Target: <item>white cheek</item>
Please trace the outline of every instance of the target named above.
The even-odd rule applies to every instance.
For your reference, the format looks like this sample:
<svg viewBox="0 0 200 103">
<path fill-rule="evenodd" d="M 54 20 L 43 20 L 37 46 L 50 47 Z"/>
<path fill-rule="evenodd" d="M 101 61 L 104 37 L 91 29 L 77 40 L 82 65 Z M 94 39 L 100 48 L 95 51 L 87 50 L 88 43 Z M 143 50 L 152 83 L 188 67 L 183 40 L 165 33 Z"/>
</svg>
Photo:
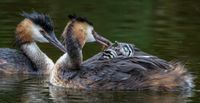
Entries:
<svg viewBox="0 0 200 103">
<path fill-rule="evenodd" d="M 32 28 L 32 38 L 36 41 L 40 42 L 44 42 L 48 43 L 49 41 L 47 39 L 43 37 L 43 35 L 39 32 L 40 28 L 39 26 L 33 25 Z"/>
<path fill-rule="evenodd" d="M 87 37 L 86 42 L 92 42 L 96 41 L 92 33 L 93 29 L 93 27 L 88 27 L 86 33 L 87 31 Z"/>
</svg>

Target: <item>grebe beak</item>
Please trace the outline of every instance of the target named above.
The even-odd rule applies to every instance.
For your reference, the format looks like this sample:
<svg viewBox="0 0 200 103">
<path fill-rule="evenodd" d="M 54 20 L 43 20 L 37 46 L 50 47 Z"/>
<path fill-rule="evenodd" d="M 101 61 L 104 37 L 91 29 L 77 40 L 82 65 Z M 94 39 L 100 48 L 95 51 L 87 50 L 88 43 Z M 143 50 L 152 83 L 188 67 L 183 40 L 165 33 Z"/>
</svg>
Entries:
<svg viewBox="0 0 200 103">
<path fill-rule="evenodd" d="M 97 42 L 103 45 L 104 46 L 108 47 L 112 45 L 113 43 L 109 40 L 99 35 L 97 32 L 93 31 L 93 35 L 96 41 Z"/>
<path fill-rule="evenodd" d="M 48 41 L 59 49 L 63 52 L 65 53 L 67 50 L 65 48 L 56 37 L 55 34 L 56 33 L 51 32 L 53 33 L 51 33 L 48 35 L 43 35 Z"/>
</svg>

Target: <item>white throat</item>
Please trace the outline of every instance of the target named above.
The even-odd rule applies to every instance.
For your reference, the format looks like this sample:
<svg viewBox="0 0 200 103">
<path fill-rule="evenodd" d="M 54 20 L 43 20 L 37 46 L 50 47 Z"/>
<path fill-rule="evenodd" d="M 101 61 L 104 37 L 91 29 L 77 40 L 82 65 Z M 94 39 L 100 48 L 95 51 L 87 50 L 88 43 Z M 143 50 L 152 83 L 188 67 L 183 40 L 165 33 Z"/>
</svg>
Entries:
<svg viewBox="0 0 200 103">
<path fill-rule="evenodd" d="M 66 67 L 71 65 L 71 63 L 68 53 L 66 53 L 60 57 L 55 64 L 51 72 L 50 73 L 50 83 L 56 86 L 62 86 L 62 84 L 59 84 L 61 80 L 59 77 L 60 77 L 60 75 L 61 69 L 68 68 Z"/>
<path fill-rule="evenodd" d="M 86 42 L 92 42 L 96 41 L 92 33 L 93 29 L 92 25 L 91 27 L 90 25 L 87 29 L 86 34 L 87 32 Z"/>
<path fill-rule="evenodd" d="M 42 74 L 49 74 L 52 69 L 54 65 L 53 61 L 44 53 L 41 51 L 35 42 L 31 42 L 33 43 L 23 44 L 21 47 L 21 48 L 24 52 L 30 59 L 35 65 L 38 70 L 39 73 L 42 72 Z"/>
</svg>

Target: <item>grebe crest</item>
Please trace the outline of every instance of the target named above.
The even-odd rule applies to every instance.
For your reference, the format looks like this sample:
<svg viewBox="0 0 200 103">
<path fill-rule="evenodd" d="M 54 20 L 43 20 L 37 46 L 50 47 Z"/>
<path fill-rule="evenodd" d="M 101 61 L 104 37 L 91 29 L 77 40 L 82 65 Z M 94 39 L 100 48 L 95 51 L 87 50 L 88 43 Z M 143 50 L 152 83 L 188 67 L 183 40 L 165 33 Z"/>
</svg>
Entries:
<svg viewBox="0 0 200 103">
<path fill-rule="evenodd" d="M 49 42 L 63 51 L 65 51 L 65 49 L 57 39 L 54 32 L 54 28 L 53 23 L 51 19 L 48 15 L 40 13 L 35 12 L 31 13 L 22 12 L 24 13 L 20 14 L 24 17 L 26 18 L 18 24 L 16 28 L 16 42 L 19 46 L 20 45 L 27 43 L 36 42 L 34 41 L 40 42 L 49 43 Z"/>
<path fill-rule="evenodd" d="M 109 44 L 110 46 L 110 41 L 109 41 L 106 39 L 97 34 L 94 29 L 92 22 L 90 22 L 87 18 L 83 17 L 81 17 L 73 15 L 69 15 L 68 18 L 69 16 L 70 21 L 68 22 L 62 35 L 62 36 L 64 39 L 65 37 L 63 45 L 64 44 L 72 44 L 70 43 L 71 41 L 69 43 L 65 43 L 70 40 L 70 38 L 74 40 L 78 43 L 79 43 L 80 47 L 82 48 L 85 44 L 87 42 L 95 42 L 95 41 L 100 43 L 100 44 L 108 46 Z"/>
</svg>

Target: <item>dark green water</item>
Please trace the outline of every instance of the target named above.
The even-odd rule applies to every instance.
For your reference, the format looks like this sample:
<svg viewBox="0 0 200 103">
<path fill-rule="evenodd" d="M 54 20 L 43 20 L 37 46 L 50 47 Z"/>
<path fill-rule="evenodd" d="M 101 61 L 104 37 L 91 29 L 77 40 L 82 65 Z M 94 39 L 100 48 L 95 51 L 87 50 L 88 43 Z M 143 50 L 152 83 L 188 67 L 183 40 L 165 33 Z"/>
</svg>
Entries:
<svg viewBox="0 0 200 103">
<path fill-rule="evenodd" d="M 195 103 L 199 103 L 200 99 L 200 77 L 197 76 L 200 75 L 200 45 L 200 1 L 196 0 L 120 0 L 54 0 L 50 0 L 46 1 L 38 0 L 0 0 L 0 47 L 4 48 L 6 47 L 13 48 L 14 34 L 15 26 L 24 18 L 19 15 L 22 11 L 33 11 L 31 10 L 47 13 L 51 16 L 54 22 L 57 35 L 59 37 L 68 20 L 67 15 L 71 13 L 74 13 L 88 17 L 93 23 L 96 31 L 109 39 L 113 41 L 121 41 L 134 43 L 138 47 L 147 52 L 167 60 L 179 60 L 185 63 L 188 70 L 196 76 L 195 83 L 196 87 L 189 93 L 154 92 L 122 91 L 95 91 L 95 92 L 68 90 L 65 89 L 52 87 L 43 77 L 31 76 L 10 76 L 0 75 L 0 103 L 13 103 L 20 102 L 24 103 L 35 102 L 43 103 L 50 102 L 59 102 L 77 103 L 81 102 L 88 103 L 86 102 L 95 103 L 170 103 L 184 103 L 188 102 Z M 46 53 L 55 61 L 62 53 L 53 47 L 46 44 L 40 44 L 41 49 Z M 94 43 L 92 44 L 87 44 L 84 50 L 84 54 L 85 60 L 99 51 L 99 46 Z"/>
</svg>

